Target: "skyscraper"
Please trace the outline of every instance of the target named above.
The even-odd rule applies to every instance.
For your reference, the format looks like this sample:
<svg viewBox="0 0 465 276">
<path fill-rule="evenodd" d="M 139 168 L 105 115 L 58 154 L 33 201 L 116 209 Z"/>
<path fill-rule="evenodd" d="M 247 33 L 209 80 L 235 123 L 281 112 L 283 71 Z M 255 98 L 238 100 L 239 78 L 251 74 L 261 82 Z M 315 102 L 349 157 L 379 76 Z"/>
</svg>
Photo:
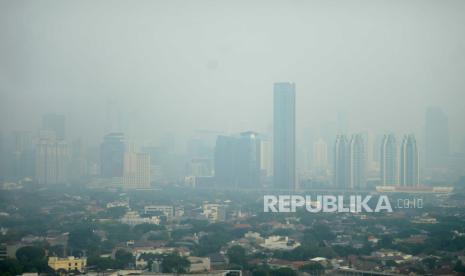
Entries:
<svg viewBox="0 0 465 276">
<path fill-rule="evenodd" d="M 44 130 L 51 131 L 55 132 L 56 138 L 56 139 L 61 140 L 65 139 L 65 116 L 61 114 L 47 113 L 49 114 L 44 114 L 42 118 L 42 129 Z"/>
<path fill-rule="evenodd" d="M 349 186 L 351 189 L 356 188 L 365 188 L 366 186 L 367 155 L 366 151 L 366 147 L 363 139 L 361 134 L 356 134 L 351 137 L 349 148 Z"/>
<path fill-rule="evenodd" d="M 146 153 L 139 153 L 132 150 L 128 150 L 124 155 L 124 162 L 123 183 L 124 187 L 128 189 L 137 188 L 149 188 L 151 183 L 150 160 L 150 155 Z"/>
<path fill-rule="evenodd" d="M 261 146 L 260 139 L 257 133 L 251 132 L 244 132 L 239 135 L 229 136 L 218 136 L 215 148 L 215 180 L 218 185 L 231 188 L 256 188 L 260 186 L 261 154 Z"/>
<path fill-rule="evenodd" d="M 397 168 L 397 145 L 395 136 L 392 134 L 388 134 L 383 137 L 381 145 L 380 158 L 380 171 L 381 181 L 382 185 L 398 185 Z"/>
<path fill-rule="evenodd" d="M 414 135 L 409 135 L 404 137 L 402 142 L 400 154 L 400 177 L 399 181 L 401 186 L 410 186 L 412 187 L 420 185 L 419 174 L 419 155 Z"/>
<path fill-rule="evenodd" d="M 334 185 L 339 188 L 344 189 L 348 188 L 349 184 L 349 146 L 346 136 L 341 134 L 342 135 L 337 135 L 334 148 Z"/>
<path fill-rule="evenodd" d="M 430 107 L 426 109 L 425 124 L 425 160 L 427 168 L 446 168 L 449 155 L 449 135 L 448 120 L 447 115 L 443 112 L 441 108 L 437 107 Z"/>
<path fill-rule="evenodd" d="M 101 146 L 101 173 L 103 177 L 111 178 L 114 177 L 123 177 L 124 160 L 125 146 L 124 138 L 124 134 L 118 132 L 116 133 L 110 133 L 104 136 L 104 140 Z"/>
<path fill-rule="evenodd" d="M 276 188 L 294 190 L 296 183 L 295 160 L 295 83 L 282 82 L 282 83 L 274 83 L 274 99 L 273 122 L 273 153 L 274 155 L 273 160 L 274 166 L 273 173 L 274 187 Z"/>
<path fill-rule="evenodd" d="M 68 181 L 69 159 L 69 148 L 65 141 L 58 141 L 53 138 L 45 137 L 40 137 L 36 146 L 35 157 L 35 168 L 36 182 L 40 185 L 45 185 L 64 184 Z"/>
</svg>

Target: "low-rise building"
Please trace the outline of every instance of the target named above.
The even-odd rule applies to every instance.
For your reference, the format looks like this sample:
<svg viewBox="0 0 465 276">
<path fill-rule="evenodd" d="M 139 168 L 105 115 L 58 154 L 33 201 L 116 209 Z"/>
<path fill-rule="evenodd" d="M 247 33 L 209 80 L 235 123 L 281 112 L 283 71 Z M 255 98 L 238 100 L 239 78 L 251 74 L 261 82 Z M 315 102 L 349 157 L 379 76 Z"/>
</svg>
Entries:
<svg viewBox="0 0 465 276">
<path fill-rule="evenodd" d="M 87 258 L 76 258 L 72 256 L 66 258 L 50 257 L 49 256 L 48 262 L 48 266 L 52 268 L 53 270 L 57 271 L 61 270 L 70 271 L 77 271 L 84 272 L 87 264 Z"/>
</svg>

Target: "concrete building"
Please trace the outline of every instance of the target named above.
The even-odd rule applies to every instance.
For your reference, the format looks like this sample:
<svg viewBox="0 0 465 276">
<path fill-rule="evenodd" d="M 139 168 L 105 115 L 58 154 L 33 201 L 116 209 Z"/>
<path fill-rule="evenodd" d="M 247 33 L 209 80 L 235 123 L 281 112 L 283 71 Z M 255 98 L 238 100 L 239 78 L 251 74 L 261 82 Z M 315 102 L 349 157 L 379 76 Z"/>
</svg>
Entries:
<svg viewBox="0 0 465 276">
<path fill-rule="evenodd" d="M 256 188 L 261 187 L 261 138 L 257 133 L 251 132 L 244 132 L 239 135 L 223 136 L 218 136 L 215 148 L 215 181 L 218 186 L 230 188 Z"/>
<path fill-rule="evenodd" d="M 63 258 L 53 257 L 49 257 L 48 262 L 48 266 L 52 268 L 55 271 L 65 270 L 66 271 L 72 271 L 76 270 L 80 272 L 84 272 L 86 268 L 87 262 L 87 258 L 79 258 L 71 257 Z"/>
<path fill-rule="evenodd" d="M 380 176 L 382 185 L 395 185 L 399 184 L 397 171 L 398 165 L 398 150 L 395 136 L 393 134 L 389 134 L 384 136 L 381 143 L 380 158 Z"/>
<path fill-rule="evenodd" d="M 149 188 L 151 184 L 151 174 L 150 155 L 145 153 L 139 153 L 132 151 L 128 151 L 124 153 L 123 185 L 126 189 L 143 188 Z"/>
<path fill-rule="evenodd" d="M 219 204 L 213 204 L 207 203 L 203 205 L 203 213 L 202 213 L 208 220 L 212 222 L 216 222 L 225 221 L 226 217 L 226 206 Z"/>
<path fill-rule="evenodd" d="M 68 145 L 65 141 L 59 141 L 51 137 L 40 137 L 36 145 L 35 158 L 35 172 L 36 180 L 39 185 L 46 185 L 63 184 L 68 181 L 69 165 L 70 155 Z"/>
<path fill-rule="evenodd" d="M 273 121 L 273 164 L 273 180 L 275 188 L 293 190 L 296 188 L 296 169 L 295 165 L 296 161 L 295 148 L 296 141 L 295 130 L 296 125 L 295 120 L 295 84 L 287 82 L 274 83 L 274 98 Z"/>
<path fill-rule="evenodd" d="M 351 189 L 358 188 L 365 188 L 366 186 L 367 157 L 366 148 L 362 135 L 358 134 L 354 134 L 351 139 L 349 146 L 349 186 Z"/>
<path fill-rule="evenodd" d="M 344 189 L 349 188 L 349 144 L 345 135 L 337 135 L 334 148 L 334 172 L 333 170 L 334 178 L 334 185 L 339 188 Z"/>
<path fill-rule="evenodd" d="M 110 133 L 104 136 L 104 139 L 101 145 L 101 175 L 106 178 L 121 177 L 123 176 L 124 168 L 124 158 L 125 148 L 124 133 Z"/>
<path fill-rule="evenodd" d="M 414 135 L 408 135 L 403 138 L 400 153 L 400 171 L 399 173 L 400 177 L 399 181 L 401 186 L 408 186 L 412 187 L 420 185 L 419 158 L 419 153 L 417 147 L 416 140 Z"/>
</svg>

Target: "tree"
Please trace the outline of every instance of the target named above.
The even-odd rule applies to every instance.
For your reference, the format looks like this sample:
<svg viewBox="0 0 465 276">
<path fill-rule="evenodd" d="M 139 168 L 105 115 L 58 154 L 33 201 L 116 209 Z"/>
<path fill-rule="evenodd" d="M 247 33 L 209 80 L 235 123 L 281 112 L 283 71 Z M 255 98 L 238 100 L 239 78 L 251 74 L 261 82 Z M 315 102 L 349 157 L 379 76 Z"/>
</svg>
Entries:
<svg viewBox="0 0 465 276">
<path fill-rule="evenodd" d="M 270 276 L 296 276 L 298 275 L 296 271 L 295 271 L 291 268 L 285 267 L 283 267 L 278 269 L 272 270 L 270 272 Z"/>
<path fill-rule="evenodd" d="M 119 268 L 125 268 L 131 265 L 132 264 L 134 264 L 134 256 L 130 253 L 124 250 L 120 249 L 115 253 L 115 257 L 116 263 Z"/>
<path fill-rule="evenodd" d="M 48 266 L 47 261 L 45 257 L 45 252 L 43 248 L 32 246 L 26 246 L 19 249 L 16 253 L 16 257 L 17 259 L 24 269 L 23 270 L 27 272 L 32 271 L 42 272 L 48 270 Z"/>
<path fill-rule="evenodd" d="M 247 266 L 247 259 L 244 248 L 240 246 L 236 245 L 228 249 L 227 254 L 227 255 L 229 259 L 229 263 L 232 264 L 240 265 L 243 268 Z"/>
<path fill-rule="evenodd" d="M 189 260 L 185 257 L 180 256 L 178 253 L 174 253 L 167 255 L 163 258 L 162 263 L 162 269 L 164 273 L 183 273 L 187 272 L 190 266 L 190 264 Z"/>
<path fill-rule="evenodd" d="M 303 271 L 308 273 L 312 275 L 315 274 L 323 274 L 324 270 L 324 268 L 320 263 L 316 262 L 312 262 L 312 263 L 307 264 L 299 268 L 300 271 Z"/>
<path fill-rule="evenodd" d="M 21 264 L 16 260 L 12 259 L 6 259 L 1 261 L 0 262 L 0 275 L 3 276 L 13 276 L 22 274 L 23 271 L 22 268 Z"/>
</svg>

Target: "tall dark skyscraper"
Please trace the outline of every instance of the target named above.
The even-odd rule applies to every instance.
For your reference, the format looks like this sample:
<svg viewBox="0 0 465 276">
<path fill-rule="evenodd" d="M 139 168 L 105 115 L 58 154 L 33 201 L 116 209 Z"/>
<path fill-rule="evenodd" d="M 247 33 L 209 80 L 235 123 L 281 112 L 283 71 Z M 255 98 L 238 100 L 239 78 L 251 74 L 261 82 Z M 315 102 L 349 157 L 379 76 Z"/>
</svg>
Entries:
<svg viewBox="0 0 465 276">
<path fill-rule="evenodd" d="M 400 159 L 400 186 L 410 186 L 412 187 L 420 185 L 419 168 L 419 155 L 414 135 L 409 135 L 405 136 L 402 142 L 400 154 L 401 154 Z"/>
<path fill-rule="evenodd" d="M 443 112 L 441 108 L 437 107 L 430 107 L 426 110 L 425 123 L 425 164 L 427 168 L 443 168 L 447 167 L 447 163 L 449 155 L 449 135 L 448 120 L 447 115 Z"/>
<path fill-rule="evenodd" d="M 110 133 L 106 135 L 105 134 L 103 143 L 101 145 L 101 173 L 103 177 L 109 177 L 107 178 L 116 177 L 121 177 L 123 176 L 125 147 L 124 137 L 124 133 Z"/>
<path fill-rule="evenodd" d="M 274 99 L 273 122 L 273 145 L 274 179 L 274 187 L 276 188 L 294 190 L 296 185 L 295 158 L 295 83 L 282 82 L 282 83 L 274 83 Z"/>
<path fill-rule="evenodd" d="M 57 140 L 61 140 L 65 139 L 65 116 L 61 114 L 48 113 L 48 114 L 43 115 L 42 122 L 42 128 L 43 130 L 52 131 L 55 133 L 56 137 Z"/>
</svg>

